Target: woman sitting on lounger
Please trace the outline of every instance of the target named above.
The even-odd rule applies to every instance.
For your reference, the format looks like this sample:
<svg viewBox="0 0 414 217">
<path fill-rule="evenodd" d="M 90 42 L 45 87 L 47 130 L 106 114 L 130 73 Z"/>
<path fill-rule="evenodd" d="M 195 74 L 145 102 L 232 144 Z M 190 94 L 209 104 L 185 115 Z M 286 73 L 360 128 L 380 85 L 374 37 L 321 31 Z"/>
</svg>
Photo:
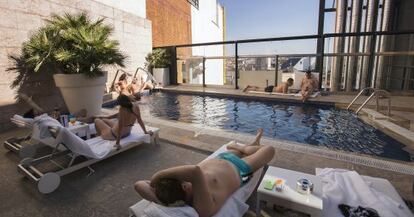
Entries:
<svg viewBox="0 0 414 217">
<path fill-rule="evenodd" d="M 274 147 L 266 146 L 259 145 L 263 130 L 259 129 L 255 140 L 252 144 L 245 146 L 234 144 L 227 146 L 228 152 L 223 152 L 216 157 L 202 162 L 196 165 L 188 165 L 175 167 L 160 171 L 153 175 L 151 181 L 138 181 L 135 185 L 135 189 L 144 199 L 167 206 L 182 206 L 187 204 L 193 207 L 201 217 L 213 216 L 223 206 L 225 202 L 235 191 L 248 182 L 253 173 L 267 164 L 274 157 Z"/>
<path fill-rule="evenodd" d="M 152 134 L 152 131 L 147 131 L 143 122 L 140 115 L 140 110 L 138 105 L 135 100 L 131 97 L 123 94 L 120 94 L 117 100 L 120 106 L 118 116 L 118 120 L 116 121 L 109 119 L 95 119 L 95 125 L 98 136 L 99 135 L 106 140 L 116 140 L 116 145 L 115 145 L 117 149 L 121 148 L 120 145 L 120 139 L 126 137 L 130 134 L 135 121 L 137 121 L 143 130 L 145 134 Z"/>
</svg>

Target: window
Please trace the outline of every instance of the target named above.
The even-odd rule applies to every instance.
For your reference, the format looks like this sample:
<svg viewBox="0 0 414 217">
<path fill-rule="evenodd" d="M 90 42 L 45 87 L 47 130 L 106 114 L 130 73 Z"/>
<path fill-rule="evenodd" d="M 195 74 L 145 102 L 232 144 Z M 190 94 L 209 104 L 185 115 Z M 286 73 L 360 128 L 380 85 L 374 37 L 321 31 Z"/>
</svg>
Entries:
<svg viewBox="0 0 414 217">
<path fill-rule="evenodd" d="M 188 2 L 196 8 L 199 9 L 199 0 L 187 0 Z"/>
</svg>

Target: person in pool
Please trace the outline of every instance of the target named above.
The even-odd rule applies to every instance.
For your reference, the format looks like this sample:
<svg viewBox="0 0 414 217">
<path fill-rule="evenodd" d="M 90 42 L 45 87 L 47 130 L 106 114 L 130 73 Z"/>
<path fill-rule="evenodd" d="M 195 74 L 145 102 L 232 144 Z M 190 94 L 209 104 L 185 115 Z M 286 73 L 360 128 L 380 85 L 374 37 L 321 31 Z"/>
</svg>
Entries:
<svg viewBox="0 0 414 217">
<path fill-rule="evenodd" d="M 294 79 L 290 78 L 285 82 L 284 82 L 281 84 L 276 86 L 276 87 L 272 85 L 268 86 L 263 90 L 266 92 L 272 93 L 271 92 L 287 94 L 288 92 L 289 87 L 290 87 L 293 85 L 294 81 Z M 247 85 L 243 90 L 243 92 L 250 91 L 261 91 L 264 89 L 259 87 Z"/>
<path fill-rule="evenodd" d="M 121 148 L 120 143 L 120 139 L 125 137 L 129 135 L 134 124 L 136 120 L 141 127 L 145 134 L 153 135 L 151 131 L 147 131 L 143 122 L 141 118 L 139 106 L 133 98 L 124 94 L 120 94 L 117 99 L 117 101 L 120 107 L 117 120 L 109 119 L 95 119 L 95 127 L 98 135 L 100 135 L 103 139 L 108 140 L 116 140 L 116 145 L 114 146 L 118 149 Z"/>
<path fill-rule="evenodd" d="M 181 206 L 186 204 L 191 206 L 196 210 L 200 217 L 205 217 L 214 215 L 224 204 L 227 199 L 239 188 L 248 182 L 254 172 L 264 166 L 272 160 L 275 152 L 273 147 L 260 145 L 260 140 L 264 130 L 259 129 L 254 142 L 249 145 L 245 146 L 233 144 L 227 146 L 228 151 L 220 154 L 216 157 L 202 162 L 196 165 L 187 165 L 175 167 L 163 170 L 156 173 L 152 176 L 151 181 L 139 181 L 135 183 L 135 190 L 145 199 L 166 206 Z"/>
</svg>

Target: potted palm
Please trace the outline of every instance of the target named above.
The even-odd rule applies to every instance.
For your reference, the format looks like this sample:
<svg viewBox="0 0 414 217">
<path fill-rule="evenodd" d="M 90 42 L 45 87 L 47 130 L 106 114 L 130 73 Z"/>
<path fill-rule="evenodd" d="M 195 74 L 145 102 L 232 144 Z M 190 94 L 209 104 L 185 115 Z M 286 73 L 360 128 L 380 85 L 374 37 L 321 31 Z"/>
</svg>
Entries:
<svg viewBox="0 0 414 217">
<path fill-rule="evenodd" d="M 169 73 L 170 59 L 170 55 L 167 50 L 168 49 L 164 49 L 158 48 L 160 49 L 154 49 L 151 54 L 150 52 L 147 56 L 146 59 L 148 67 L 152 68 L 152 70 L 155 80 L 160 83 L 161 86 L 164 86 L 169 85 Z"/>
<path fill-rule="evenodd" d="M 53 73 L 53 77 L 56 85 L 61 92 L 69 112 L 74 113 L 86 108 L 88 116 L 100 114 L 105 86 L 107 79 L 107 73 L 102 69 L 107 66 L 117 66 L 124 67 L 124 61 L 126 57 L 119 51 L 119 41 L 108 39 L 114 29 L 103 23 L 105 19 L 99 19 L 95 21 L 91 20 L 86 13 L 74 14 L 64 14 L 63 16 L 53 15 L 46 25 L 42 27 L 30 37 L 28 41 L 23 44 L 21 57 L 24 61 L 27 67 L 35 72 L 42 71 L 46 71 Z"/>
</svg>

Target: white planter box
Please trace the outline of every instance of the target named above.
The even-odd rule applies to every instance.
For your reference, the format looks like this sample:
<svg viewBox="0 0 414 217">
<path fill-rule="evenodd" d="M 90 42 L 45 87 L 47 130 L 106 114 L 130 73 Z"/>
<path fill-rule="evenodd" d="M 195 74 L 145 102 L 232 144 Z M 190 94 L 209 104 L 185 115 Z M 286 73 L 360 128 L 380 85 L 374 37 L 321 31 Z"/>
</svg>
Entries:
<svg viewBox="0 0 414 217">
<path fill-rule="evenodd" d="M 170 84 L 169 77 L 169 68 L 153 68 L 153 75 L 157 83 L 160 83 L 160 86 L 168 86 Z"/>
<path fill-rule="evenodd" d="M 103 101 L 103 97 L 105 88 L 105 85 L 107 81 L 107 73 L 104 73 L 104 75 L 99 77 L 93 78 L 88 78 L 82 74 L 56 74 L 53 76 L 55 81 L 56 86 L 59 88 L 62 95 L 64 99 L 65 103 L 68 108 L 70 113 L 74 113 L 86 108 L 88 116 L 100 114 Z"/>
</svg>

